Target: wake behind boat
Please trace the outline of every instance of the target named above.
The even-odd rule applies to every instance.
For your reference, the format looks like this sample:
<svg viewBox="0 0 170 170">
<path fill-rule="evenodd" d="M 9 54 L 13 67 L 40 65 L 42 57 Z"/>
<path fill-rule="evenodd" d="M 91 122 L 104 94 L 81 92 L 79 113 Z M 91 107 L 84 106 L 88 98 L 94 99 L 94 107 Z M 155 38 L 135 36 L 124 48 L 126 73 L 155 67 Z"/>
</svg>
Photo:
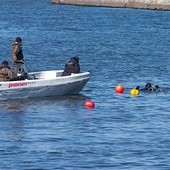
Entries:
<svg viewBox="0 0 170 170">
<path fill-rule="evenodd" d="M 90 72 L 73 73 L 70 75 L 66 76 L 62 76 L 63 70 L 51 70 L 49 71 L 44 71 L 28 73 L 28 75 L 29 79 L 21 80 L 14 81 L 0 82 L 0 100 L 17 99 L 26 98 L 39 97 L 56 96 L 70 94 L 78 94 L 83 88 L 89 80 L 90 80 L 91 76 Z"/>
</svg>

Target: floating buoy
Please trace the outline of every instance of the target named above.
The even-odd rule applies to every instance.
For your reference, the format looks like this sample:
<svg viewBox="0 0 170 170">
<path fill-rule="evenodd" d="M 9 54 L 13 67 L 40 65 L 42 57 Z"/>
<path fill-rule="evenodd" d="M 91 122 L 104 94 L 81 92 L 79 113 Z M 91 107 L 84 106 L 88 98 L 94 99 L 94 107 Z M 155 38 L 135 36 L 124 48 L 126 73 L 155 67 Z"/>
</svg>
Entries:
<svg viewBox="0 0 170 170">
<path fill-rule="evenodd" d="M 139 90 L 134 88 L 135 89 L 131 89 L 130 94 L 133 95 L 139 95 Z"/>
<path fill-rule="evenodd" d="M 95 103 L 93 101 L 89 100 L 84 103 L 85 108 L 94 108 L 95 107 Z"/>
<path fill-rule="evenodd" d="M 121 85 L 117 85 L 115 89 L 116 93 L 124 93 L 124 87 Z"/>
</svg>

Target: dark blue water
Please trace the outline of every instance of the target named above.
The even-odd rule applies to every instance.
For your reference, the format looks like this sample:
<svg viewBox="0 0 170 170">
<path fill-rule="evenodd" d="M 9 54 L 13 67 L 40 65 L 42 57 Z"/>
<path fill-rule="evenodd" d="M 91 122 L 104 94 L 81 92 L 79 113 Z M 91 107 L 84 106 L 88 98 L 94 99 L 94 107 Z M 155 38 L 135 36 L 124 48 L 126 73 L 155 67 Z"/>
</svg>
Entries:
<svg viewBox="0 0 170 170">
<path fill-rule="evenodd" d="M 18 100 L 16 101 L 0 101 L 0 169 L 4 170 L 28 170 L 39 169 L 50 170 L 57 169 L 64 170 L 97 169 L 108 170 L 114 169 L 147 170 L 170 170 L 170 71 L 170 11 L 164 11 L 104 8 L 72 6 L 66 6 L 52 5 L 48 0 L 12 0 L 1 0 L 0 19 L 0 60 L 7 59 L 11 63 L 11 44 L 16 36 L 21 36 L 23 40 L 23 47 L 26 64 L 30 71 L 34 71 L 58 69 L 63 69 L 66 62 L 72 57 L 76 55 L 80 56 L 81 70 L 90 70 L 92 73 L 92 78 L 87 84 L 80 95 L 48 98 Z M 160 93 L 147 93 L 141 92 L 139 96 L 134 97 L 130 95 L 130 89 L 138 85 L 142 87 L 149 81 L 154 85 L 157 84 L 164 90 Z M 84 109 L 84 102 L 88 99 L 93 100 L 97 106 L 93 109 Z M 122 84 L 125 88 L 124 94 L 120 95 L 116 94 L 114 89 L 117 84 Z"/>
</svg>

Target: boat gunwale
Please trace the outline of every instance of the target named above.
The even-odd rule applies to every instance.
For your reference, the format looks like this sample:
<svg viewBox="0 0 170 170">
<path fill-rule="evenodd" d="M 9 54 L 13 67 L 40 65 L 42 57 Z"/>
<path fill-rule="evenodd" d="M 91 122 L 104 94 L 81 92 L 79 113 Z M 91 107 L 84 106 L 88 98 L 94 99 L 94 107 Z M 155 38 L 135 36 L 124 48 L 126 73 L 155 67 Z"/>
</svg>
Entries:
<svg viewBox="0 0 170 170">
<path fill-rule="evenodd" d="M 0 85 L 4 84 L 15 83 L 26 82 L 30 82 L 39 81 L 37 82 L 47 80 L 51 81 L 50 80 L 65 79 L 70 79 L 72 76 L 72 78 L 84 76 L 88 75 L 90 79 L 91 75 L 92 74 L 88 71 L 84 72 L 78 73 L 72 73 L 71 75 L 63 76 L 58 76 L 51 78 L 42 78 L 28 79 L 22 80 L 8 81 L 0 82 Z M 37 74 L 42 72 L 30 72 L 29 75 L 32 75 Z M 44 72 L 49 72 L 47 71 L 41 71 Z M 53 71 L 55 71 L 54 69 Z M 57 70 L 56 72 L 58 72 Z"/>
</svg>

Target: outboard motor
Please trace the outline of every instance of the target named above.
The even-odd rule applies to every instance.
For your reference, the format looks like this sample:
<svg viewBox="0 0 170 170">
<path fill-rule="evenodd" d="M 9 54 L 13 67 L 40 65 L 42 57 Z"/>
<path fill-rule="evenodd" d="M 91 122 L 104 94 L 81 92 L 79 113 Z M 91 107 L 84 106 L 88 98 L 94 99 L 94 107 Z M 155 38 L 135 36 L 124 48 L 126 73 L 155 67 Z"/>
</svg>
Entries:
<svg viewBox="0 0 170 170">
<path fill-rule="evenodd" d="M 16 63 L 17 65 L 18 70 L 17 71 L 17 76 L 19 80 L 22 80 L 29 79 L 28 71 L 23 61 L 20 61 Z"/>
</svg>

